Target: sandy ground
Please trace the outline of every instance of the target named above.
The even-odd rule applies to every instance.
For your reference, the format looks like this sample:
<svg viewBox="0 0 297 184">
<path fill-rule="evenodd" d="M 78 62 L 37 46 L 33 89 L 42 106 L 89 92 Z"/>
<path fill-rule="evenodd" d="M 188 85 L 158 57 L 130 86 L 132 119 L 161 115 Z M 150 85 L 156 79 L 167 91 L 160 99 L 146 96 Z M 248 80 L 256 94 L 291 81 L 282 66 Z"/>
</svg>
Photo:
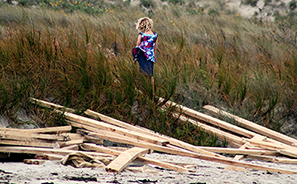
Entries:
<svg viewBox="0 0 297 184">
<path fill-rule="evenodd" d="M 20 162 L 6 162 L 0 163 L 0 183 L 19 183 L 36 184 L 81 183 L 153 183 L 182 183 L 196 183 L 219 184 L 223 183 L 232 184 L 238 183 L 255 184 L 278 184 L 282 183 L 287 184 L 297 184 L 297 175 L 281 174 L 274 174 L 264 171 L 258 171 L 254 170 L 246 171 L 237 171 L 223 170 L 226 165 L 192 158 L 156 153 L 148 154 L 145 157 L 166 161 L 193 164 L 197 167 L 192 169 L 196 172 L 181 173 L 157 168 L 151 165 L 146 165 L 142 167 L 144 172 L 134 172 L 126 170 L 117 174 L 107 172 L 102 168 L 75 168 L 71 166 L 65 166 L 57 161 L 47 161 L 41 165 L 31 165 Z M 287 164 L 279 164 L 249 160 L 245 160 L 246 162 L 261 165 L 290 170 L 297 170 L 297 165 Z M 129 166 L 135 168 L 140 168 L 141 164 L 133 163 Z M 91 179 L 88 181 L 77 181 L 77 178 Z"/>
</svg>

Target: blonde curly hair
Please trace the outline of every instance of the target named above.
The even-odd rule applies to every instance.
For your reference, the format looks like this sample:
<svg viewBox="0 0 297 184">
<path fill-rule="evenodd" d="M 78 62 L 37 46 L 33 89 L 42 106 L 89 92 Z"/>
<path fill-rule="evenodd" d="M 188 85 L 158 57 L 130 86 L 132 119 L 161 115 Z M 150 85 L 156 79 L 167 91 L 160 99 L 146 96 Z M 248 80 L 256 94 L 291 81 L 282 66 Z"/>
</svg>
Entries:
<svg viewBox="0 0 297 184">
<path fill-rule="evenodd" d="M 145 32 L 151 30 L 153 27 L 153 22 L 150 18 L 146 17 L 145 17 L 138 19 L 138 20 L 136 24 L 136 29 L 141 32 Z"/>
</svg>

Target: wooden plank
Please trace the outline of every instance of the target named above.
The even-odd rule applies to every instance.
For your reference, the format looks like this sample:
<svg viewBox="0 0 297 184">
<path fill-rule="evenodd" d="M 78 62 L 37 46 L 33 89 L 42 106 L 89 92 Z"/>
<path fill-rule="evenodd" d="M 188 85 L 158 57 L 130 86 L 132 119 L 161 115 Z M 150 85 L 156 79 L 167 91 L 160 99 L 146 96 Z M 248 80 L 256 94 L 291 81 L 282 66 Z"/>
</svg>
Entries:
<svg viewBox="0 0 297 184">
<path fill-rule="evenodd" d="M 267 128 L 255 123 L 239 117 L 209 105 L 207 105 L 203 107 L 203 108 L 208 110 L 216 114 L 222 115 L 235 120 L 240 125 L 248 129 L 263 135 L 271 138 L 289 145 L 297 147 L 297 140 L 293 138 L 280 133 Z"/>
<path fill-rule="evenodd" d="M 25 146 L 39 147 L 52 148 L 55 146 L 55 143 L 44 142 L 23 140 L 0 140 L 0 144 L 7 145 Z"/>
<path fill-rule="evenodd" d="M 0 128 L 0 131 L 6 131 L 23 132 L 40 133 L 58 133 L 71 131 L 72 127 L 70 126 L 61 126 L 59 127 L 51 127 L 43 128 L 29 129 L 25 129 L 9 128 Z"/>
<path fill-rule="evenodd" d="M 152 164 L 166 169 L 173 170 L 179 172 L 188 172 L 189 170 L 180 166 L 178 166 L 174 164 L 164 162 L 156 160 L 143 157 L 138 157 L 136 160 L 140 162 L 148 164 Z M 88 144 L 84 143 L 82 146 L 83 149 L 98 151 L 103 153 L 115 155 L 117 156 L 121 154 L 121 152 L 117 150 L 111 149 L 106 147 L 94 145 L 95 144 Z"/>
<path fill-rule="evenodd" d="M 61 148 L 63 150 L 77 150 L 75 151 L 79 150 L 79 146 L 77 145 L 71 145 Z"/>
<path fill-rule="evenodd" d="M 0 148 L 0 152 L 5 153 L 19 153 L 36 154 L 54 154 L 67 155 L 71 153 L 77 152 L 77 151 L 58 149 L 40 148 L 29 147 L 11 146 L 1 146 Z M 111 157 L 111 155 L 99 153 L 93 152 L 83 152 L 96 157 L 94 156 L 108 157 L 106 158 Z M 78 152 L 80 152 L 79 150 Z"/>
<path fill-rule="evenodd" d="M 84 139 L 79 139 L 62 142 L 59 142 L 60 147 L 63 147 L 71 145 L 75 145 L 82 144 L 83 143 L 85 139 L 83 138 Z"/>
<path fill-rule="evenodd" d="M 98 118 L 113 125 L 119 126 L 130 130 L 136 131 L 143 134 L 152 136 L 157 138 L 161 140 L 165 140 L 170 141 L 170 144 L 192 151 L 197 153 L 202 154 L 224 158 L 224 156 L 207 151 L 201 149 L 197 147 L 179 140 L 163 135 L 161 135 L 157 133 L 145 128 L 132 125 L 104 115 L 94 111 L 88 109 L 84 113 L 94 118 Z M 62 109 L 69 112 L 74 112 L 74 109 L 66 108 L 62 106 L 52 103 L 41 100 L 36 99 L 32 99 L 33 102 L 44 107 L 58 109 Z M 233 144 L 233 146 L 238 147 L 240 146 Z"/>
<path fill-rule="evenodd" d="M 148 143 L 149 142 L 140 141 L 136 142 L 136 141 L 121 139 L 123 138 L 114 137 L 105 133 L 99 133 L 91 132 L 93 133 L 89 133 L 89 135 L 97 136 L 98 137 L 112 141 L 120 143 L 129 144 L 138 147 L 146 148 L 162 152 L 167 153 L 184 156 L 187 156 L 196 158 L 200 155 L 199 154 L 192 152 L 185 151 L 173 149 L 166 147 L 154 144 Z"/>
<path fill-rule="evenodd" d="M 137 142 L 145 144 L 149 144 L 151 143 L 134 138 L 128 137 L 124 135 L 119 134 L 114 132 L 106 131 L 108 130 L 103 130 L 93 127 L 85 125 L 79 123 L 71 122 L 71 124 L 75 127 L 77 127 L 82 128 L 87 130 L 79 130 L 77 131 L 82 132 L 87 135 L 91 137 L 103 139 L 113 141 L 108 138 L 111 137 L 114 139 L 112 140 L 118 140 L 114 142 L 116 142 L 123 143 L 128 141 L 131 143 L 135 143 Z M 100 137 L 98 136 L 99 134 L 103 136 Z"/>
<path fill-rule="evenodd" d="M 180 112 L 187 115 L 197 119 L 222 128 L 240 135 L 250 138 L 254 137 L 256 135 L 255 133 L 242 128 L 236 126 L 226 122 L 213 117 L 199 112 L 181 105 L 175 103 L 170 101 L 165 102 L 165 106 L 173 106 L 175 107 L 177 112 Z M 160 98 L 159 99 L 160 102 L 164 101 L 164 99 Z"/>
<path fill-rule="evenodd" d="M 104 122 L 99 121 L 74 114 L 66 112 L 64 112 L 65 117 L 70 120 L 76 122 L 90 126 L 91 126 L 102 129 L 103 130 L 107 130 L 113 132 L 114 132 L 127 136 L 138 139 L 155 144 L 161 145 L 165 145 L 168 144 L 168 141 L 164 140 L 160 140 L 155 137 L 149 136 L 150 135 L 145 135 L 141 133 L 135 131 L 129 130 L 123 128 L 108 124 Z M 63 113 L 60 111 L 56 111 L 61 113 Z"/>
<path fill-rule="evenodd" d="M 293 171 L 281 169 L 269 167 L 257 165 L 251 164 L 246 163 L 237 161 L 221 159 L 221 158 L 210 157 L 202 155 L 198 158 L 204 160 L 212 161 L 225 164 L 247 168 L 259 170 L 268 171 L 274 173 L 291 174 L 297 174 L 297 171 Z"/>
<path fill-rule="evenodd" d="M 262 160 L 268 162 L 280 163 L 287 164 L 297 164 L 297 159 L 280 158 L 276 157 L 266 156 L 250 155 L 249 155 L 245 157 L 253 159 Z"/>
<path fill-rule="evenodd" d="M 235 148 L 230 148 L 212 147 L 206 147 L 200 146 L 200 148 L 209 151 L 219 153 L 231 154 L 238 155 L 263 155 L 278 156 L 279 154 L 279 152 L 278 151 L 260 150 L 241 149 Z"/>
<path fill-rule="evenodd" d="M 148 153 L 149 149 L 140 148 L 136 147 L 134 147 L 128 150 L 123 152 L 107 166 L 106 167 L 106 171 L 111 172 L 120 172 L 126 167 L 134 160 L 139 156 L 143 156 L 144 154 Z"/>
<path fill-rule="evenodd" d="M 63 155 L 55 154 L 44 154 L 42 155 L 44 159 L 51 160 L 57 160 L 61 161 L 64 157 Z"/>
<path fill-rule="evenodd" d="M 179 118 L 180 120 L 185 122 L 189 122 L 205 130 L 207 133 L 216 135 L 220 140 L 227 140 L 232 146 L 232 143 L 236 143 L 235 146 L 237 145 L 241 145 L 245 143 L 242 138 L 226 132 L 213 127 L 199 122 L 195 120 L 191 119 L 188 118 L 183 115 L 179 115 L 176 113 L 172 113 L 173 117 Z"/>
</svg>

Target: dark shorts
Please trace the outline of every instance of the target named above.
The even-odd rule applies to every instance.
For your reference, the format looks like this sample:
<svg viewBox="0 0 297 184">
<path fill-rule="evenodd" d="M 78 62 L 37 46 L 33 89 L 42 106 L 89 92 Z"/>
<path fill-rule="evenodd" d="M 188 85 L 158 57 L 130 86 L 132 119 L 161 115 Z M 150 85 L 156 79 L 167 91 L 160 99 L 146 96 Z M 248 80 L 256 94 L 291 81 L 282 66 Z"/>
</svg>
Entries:
<svg viewBox="0 0 297 184">
<path fill-rule="evenodd" d="M 144 74 L 146 74 L 150 76 L 153 76 L 153 67 L 154 63 L 150 61 L 148 61 L 146 57 L 142 51 L 140 51 L 140 53 L 138 55 L 138 63 L 139 61 L 140 70 L 139 71 Z"/>
</svg>

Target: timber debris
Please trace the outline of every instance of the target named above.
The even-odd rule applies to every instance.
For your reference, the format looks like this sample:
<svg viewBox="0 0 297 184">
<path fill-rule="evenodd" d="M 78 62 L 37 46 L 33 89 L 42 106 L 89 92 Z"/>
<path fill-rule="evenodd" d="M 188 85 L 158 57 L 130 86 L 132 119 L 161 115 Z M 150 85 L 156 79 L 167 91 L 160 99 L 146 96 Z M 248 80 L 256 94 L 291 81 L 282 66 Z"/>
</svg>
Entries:
<svg viewBox="0 0 297 184">
<path fill-rule="evenodd" d="M 130 170 L 129 164 L 133 162 L 140 162 L 146 164 L 150 164 L 167 169 L 179 172 L 193 172 L 191 163 L 179 164 L 167 162 L 151 159 L 144 156 L 154 150 L 160 152 L 211 161 L 229 165 L 224 169 L 235 170 L 246 170 L 251 169 L 262 170 L 275 173 L 293 174 L 297 174 L 297 171 L 293 171 L 252 164 L 240 161 L 245 157 L 271 162 L 297 164 L 297 140 L 238 117 L 208 105 L 203 107 L 217 116 L 226 116 L 235 120 L 241 127 L 236 126 L 209 115 L 204 114 L 175 103 L 160 98 L 159 101 L 164 103 L 163 108 L 170 107 L 174 107 L 177 111 L 171 115 L 183 121 L 192 123 L 200 127 L 209 133 L 215 134 L 219 139 L 227 140 L 233 148 L 224 148 L 195 146 L 173 138 L 159 134 L 145 128 L 129 124 L 90 110 L 84 111 L 90 118 L 74 114 L 74 109 L 66 108 L 62 106 L 41 100 L 36 99 L 32 99 L 32 102 L 44 107 L 52 109 L 58 113 L 63 113 L 70 126 L 28 129 L 0 128 L 0 153 L 15 153 L 36 154 L 36 159 L 25 159 L 24 162 L 28 164 L 42 164 L 46 160 L 58 160 L 65 164 L 69 164 L 75 167 L 104 167 L 107 172 L 120 172 L 125 169 Z M 129 145 L 128 147 L 122 148 L 109 147 L 103 146 L 103 140 Z M 235 157 L 227 157 L 220 154 L 228 154 L 235 155 Z M 74 126 L 77 133 L 71 133 Z"/>
</svg>

